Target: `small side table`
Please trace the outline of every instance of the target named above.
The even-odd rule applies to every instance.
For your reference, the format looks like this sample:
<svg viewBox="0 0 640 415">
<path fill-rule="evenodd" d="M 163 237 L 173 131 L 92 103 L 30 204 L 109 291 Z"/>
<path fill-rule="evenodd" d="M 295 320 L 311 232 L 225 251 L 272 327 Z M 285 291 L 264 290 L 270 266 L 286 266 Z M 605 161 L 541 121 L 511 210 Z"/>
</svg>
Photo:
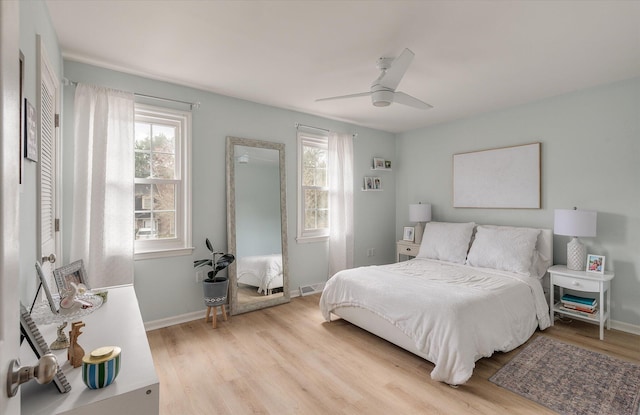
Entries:
<svg viewBox="0 0 640 415">
<path fill-rule="evenodd" d="M 409 257 L 415 257 L 419 254 L 420 245 L 413 242 L 403 240 L 399 240 L 397 243 L 397 262 L 400 262 L 401 254 Z"/>
<path fill-rule="evenodd" d="M 604 274 L 582 271 L 570 270 L 564 265 L 556 265 L 549 268 L 550 278 L 550 312 L 551 324 L 553 327 L 554 321 L 554 313 L 558 313 L 585 320 L 598 323 L 600 329 L 599 334 L 600 340 L 604 340 L 604 329 L 605 321 L 607 329 L 610 329 L 610 289 L 611 281 L 614 277 L 614 273 L 610 272 L 605 272 Z M 563 295 L 564 288 L 582 292 L 595 293 L 599 293 L 598 306 L 599 310 L 597 316 L 593 317 L 570 311 L 560 308 L 560 302 L 554 304 L 554 286 L 558 286 L 560 291 L 560 299 Z M 606 294 L 606 303 L 605 300 L 605 292 Z"/>
</svg>

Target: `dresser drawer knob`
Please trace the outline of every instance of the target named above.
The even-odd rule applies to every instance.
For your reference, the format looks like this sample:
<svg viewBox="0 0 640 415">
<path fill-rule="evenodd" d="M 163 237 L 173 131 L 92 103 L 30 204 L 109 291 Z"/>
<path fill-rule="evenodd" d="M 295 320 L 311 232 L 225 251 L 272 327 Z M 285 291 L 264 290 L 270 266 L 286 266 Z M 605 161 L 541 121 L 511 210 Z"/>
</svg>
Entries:
<svg viewBox="0 0 640 415">
<path fill-rule="evenodd" d="M 578 281 L 574 280 L 573 282 L 572 280 L 572 285 L 575 286 L 579 286 L 580 284 Z"/>
<path fill-rule="evenodd" d="M 411 248 L 406 248 L 406 251 L 411 251 Z"/>
</svg>

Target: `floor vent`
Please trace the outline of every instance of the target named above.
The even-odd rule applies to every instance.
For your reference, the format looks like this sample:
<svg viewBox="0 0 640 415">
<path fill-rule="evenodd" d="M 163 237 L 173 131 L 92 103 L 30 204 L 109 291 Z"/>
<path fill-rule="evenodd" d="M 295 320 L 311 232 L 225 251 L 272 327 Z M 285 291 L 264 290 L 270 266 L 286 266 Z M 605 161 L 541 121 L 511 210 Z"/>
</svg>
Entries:
<svg viewBox="0 0 640 415">
<path fill-rule="evenodd" d="M 313 286 L 309 285 L 305 286 L 300 286 L 300 295 L 303 296 L 309 295 L 315 293 L 315 290 Z"/>
</svg>

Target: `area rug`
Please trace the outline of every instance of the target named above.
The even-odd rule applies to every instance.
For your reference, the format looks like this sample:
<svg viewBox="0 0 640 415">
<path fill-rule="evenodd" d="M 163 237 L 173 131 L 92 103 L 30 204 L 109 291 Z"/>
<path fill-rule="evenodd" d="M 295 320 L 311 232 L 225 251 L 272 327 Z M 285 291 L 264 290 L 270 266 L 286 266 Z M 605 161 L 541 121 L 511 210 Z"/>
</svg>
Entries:
<svg viewBox="0 0 640 415">
<path fill-rule="evenodd" d="M 490 378 L 491 382 L 565 415 L 589 415 L 593 414 L 620 415 L 639 415 L 640 393 L 640 365 L 635 364 L 555 340 L 545 336 L 538 336 L 514 358 Z"/>
</svg>

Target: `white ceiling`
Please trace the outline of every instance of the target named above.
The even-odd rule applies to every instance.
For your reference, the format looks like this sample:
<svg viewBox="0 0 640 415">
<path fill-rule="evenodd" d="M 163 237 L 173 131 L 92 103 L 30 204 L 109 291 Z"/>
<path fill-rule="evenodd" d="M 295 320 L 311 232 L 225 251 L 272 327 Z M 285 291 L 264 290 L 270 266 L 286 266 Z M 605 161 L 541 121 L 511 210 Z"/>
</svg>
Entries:
<svg viewBox="0 0 640 415">
<path fill-rule="evenodd" d="M 640 1 L 265 1 L 122 1 L 46 0 L 65 58 L 177 83 L 230 96 L 392 132 L 401 132 L 528 102 L 600 84 L 640 76 Z M 407 46 L 416 55 L 398 89 L 435 106 L 430 110 L 419 110 L 397 104 L 375 108 L 368 97 L 328 102 L 314 102 L 318 98 L 368 91 L 371 83 L 379 74 L 375 64 L 379 57 L 396 57 Z"/>
</svg>

